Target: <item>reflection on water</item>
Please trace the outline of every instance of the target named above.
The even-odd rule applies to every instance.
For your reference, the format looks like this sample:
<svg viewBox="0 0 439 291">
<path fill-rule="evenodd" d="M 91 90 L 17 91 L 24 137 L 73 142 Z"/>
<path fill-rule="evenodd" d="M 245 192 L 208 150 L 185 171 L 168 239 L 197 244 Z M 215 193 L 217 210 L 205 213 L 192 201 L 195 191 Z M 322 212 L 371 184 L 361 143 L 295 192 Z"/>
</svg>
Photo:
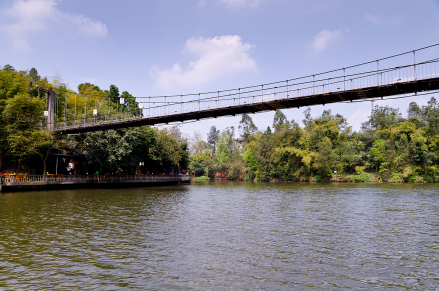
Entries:
<svg viewBox="0 0 439 291">
<path fill-rule="evenodd" d="M 254 183 L 211 183 L 207 182 L 181 186 L 134 189 L 54 191 L 0 194 L 0 289 L 58 289 L 62 290 L 81 289 L 112 290 L 116 289 L 153 290 L 218 290 L 365 289 L 382 289 L 437 290 L 439 283 L 439 185 L 348 184 Z"/>
</svg>

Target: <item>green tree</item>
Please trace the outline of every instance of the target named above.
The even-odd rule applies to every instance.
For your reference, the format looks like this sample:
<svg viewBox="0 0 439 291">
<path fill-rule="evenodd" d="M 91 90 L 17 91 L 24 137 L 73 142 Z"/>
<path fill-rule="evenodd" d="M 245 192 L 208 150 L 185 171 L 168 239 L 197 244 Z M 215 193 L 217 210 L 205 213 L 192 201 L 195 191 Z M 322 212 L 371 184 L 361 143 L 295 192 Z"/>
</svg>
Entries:
<svg viewBox="0 0 439 291">
<path fill-rule="evenodd" d="M 113 104 L 114 104 L 114 108 L 116 108 L 116 105 L 119 101 L 119 96 L 120 96 L 118 87 L 116 85 L 112 84 L 111 86 L 110 84 L 109 90 L 105 90 L 104 93 L 106 97 L 110 99 L 110 103 Z"/>
<path fill-rule="evenodd" d="M 124 172 L 133 172 L 140 161 L 138 157 L 137 158 L 132 155 L 135 147 L 139 142 L 139 131 L 136 129 L 129 129 L 127 130 L 110 130 L 98 132 L 88 133 L 84 142 L 86 154 L 89 165 L 102 173 L 107 173 L 107 172 L 120 174 Z"/>
<path fill-rule="evenodd" d="M 10 72 L 16 72 L 15 68 L 12 66 L 8 64 L 6 65 L 2 68 L 3 71 Z"/>
<path fill-rule="evenodd" d="M 234 135 L 235 128 L 232 125 L 231 127 L 227 127 L 219 136 L 218 141 L 218 147 L 217 151 L 215 155 L 216 160 L 222 165 L 225 165 L 229 163 L 234 160 L 237 156 L 238 152 L 237 153 L 236 143 Z"/>
<path fill-rule="evenodd" d="M 318 143 L 317 148 L 317 156 L 315 157 L 315 161 L 313 165 L 318 171 L 323 179 L 329 178 L 332 174 L 334 170 L 339 170 L 339 163 L 337 155 L 332 148 L 332 144 L 331 140 L 327 137 L 325 137 Z"/>
<path fill-rule="evenodd" d="M 256 135 L 250 136 L 250 140 L 248 144 L 246 145 L 245 149 L 246 149 L 243 156 L 243 160 L 247 167 L 244 170 L 245 173 L 244 180 L 248 181 L 252 181 L 255 179 L 257 170 L 259 166 L 257 158 L 255 153 L 257 144 L 260 137 L 260 133 Z"/>
<path fill-rule="evenodd" d="M 207 143 L 212 146 L 213 151 L 212 155 L 215 156 L 216 146 L 217 142 L 218 144 L 218 139 L 220 132 L 220 130 L 218 130 L 217 131 L 216 126 L 211 126 L 207 138 Z"/>
<path fill-rule="evenodd" d="M 212 166 L 213 162 L 212 157 L 209 151 L 207 149 L 203 152 L 201 152 L 194 155 L 191 162 L 190 166 L 191 172 L 195 172 L 196 176 L 204 175 L 206 173 L 208 174 L 210 169 Z"/>
<path fill-rule="evenodd" d="M 40 80 L 40 76 L 38 75 L 38 71 L 34 68 L 32 68 L 29 72 L 29 77 L 31 78 L 32 82 L 36 82 L 36 81 Z"/>
<path fill-rule="evenodd" d="M 259 139 L 257 144 L 255 153 L 258 164 L 258 168 L 257 177 L 260 181 L 270 181 L 271 173 L 273 169 L 272 156 L 274 148 L 274 144 L 273 137 L 270 127 L 267 127 L 267 130 L 263 133 Z"/>
<path fill-rule="evenodd" d="M 299 142 L 303 136 L 304 132 L 302 128 L 300 128 L 299 124 L 293 120 L 289 123 L 287 127 L 284 127 L 282 131 L 279 131 L 275 133 L 275 146 L 278 147 L 283 147 L 288 146 L 299 147 Z"/>
<path fill-rule="evenodd" d="M 368 121 L 362 124 L 363 129 L 368 127 L 376 131 L 380 130 L 383 132 L 388 129 L 401 123 L 402 119 L 401 114 L 398 109 L 395 109 L 388 106 L 383 107 L 375 106 L 370 117 Z"/>
<path fill-rule="evenodd" d="M 126 91 L 123 91 L 120 97 L 123 98 L 124 98 L 124 104 L 121 106 L 122 110 L 120 111 L 133 111 L 137 110 L 139 105 L 136 101 L 133 95 L 132 95 Z"/>
<path fill-rule="evenodd" d="M 390 162 L 388 157 L 387 148 L 388 146 L 386 140 L 380 139 L 378 139 L 373 142 L 373 146 L 371 148 L 371 152 L 373 156 L 373 160 L 375 163 L 377 173 L 378 171 L 382 174 L 387 172 L 390 168 Z"/>
<path fill-rule="evenodd" d="M 288 128 L 289 127 L 289 123 L 285 115 L 281 110 L 277 109 L 275 112 L 274 118 L 273 121 L 273 127 L 276 133 L 280 132 Z"/>
<path fill-rule="evenodd" d="M 408 118 L 415 117 L 421 118 L 422 116 L 422 111 L 420 107 L 418 106 L 416 102 L 411 102 L 407 111 L 408 113 Z"/>
<path fill-rule="evenodd" d="M 246 113 L 245 112 L 242 116 L 241 120 L 239 123 L 238 129 L 241 131 L 241 137 L 243 138 L 244 144 L 247 144 L 248 142 L 249 136 L 255 134 L 257 130 L 257 128 L 253 122 L 252 118 Z"/>
<path fill-rule="evenodd" d="M 26 78 L 27 72 L 23 71 L 18 72 L 11 68 L 7 68 L 8 64 L 0 72 L 0 116 L 2 112 L 7 100 L 13 98 L 19 94 L 26 94 L 29 84 L 30 80 Z"/>
<path fill-rule="evenodd" d="M 100 88 L 97 86 L 93 84 L 86 82 L 87 83 L 82 83 L 78 85 L 78 90 L 80 94 L 84 95 L 88 94 L 89 95 L 93 95 L 93 91 L 96 92 L 101 92 Z"/>
<path fill-rule="evenodd" d="M 41 100 L 29 96 L 24 94 L 19 94 L 15 98 L 7 100 L 5 108 L 2 114 L 2 118 L 5 125 L 6 140 L 9 154 L 17 161 L 21 163 L 34 156 L 37 155 L 41 158 L 44 166 L 43 174 L 46 175 L 46 163 L 49 153 L 58 146 L 58 139 L 54 137 L 51 133 L 41 129 L 39 124 L 43 118 L 43 112 L 46 104 Z"/>
</svg>

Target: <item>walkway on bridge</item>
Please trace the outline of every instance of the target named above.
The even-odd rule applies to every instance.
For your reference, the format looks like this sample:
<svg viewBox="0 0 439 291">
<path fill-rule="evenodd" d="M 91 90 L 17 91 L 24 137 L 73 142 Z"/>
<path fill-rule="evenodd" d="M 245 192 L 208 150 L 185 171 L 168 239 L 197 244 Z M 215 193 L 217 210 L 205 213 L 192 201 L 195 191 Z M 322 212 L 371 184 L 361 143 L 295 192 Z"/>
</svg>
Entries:
<svg viewBox="0 0 439 291">
<path fill-rule="evenodd" d="M 104 130 L 196 120 L 248 113 L 252 113 L 289 108 L 295 108 L 339 102 L 354 102 L 409 94 L 416 95 L 425 92 L 435 93 L 439 88 L 439 77 L 437 65 L 439 58 L 439 43 L 424 48 L 340 69 L 283 81 L 248 87 L 212 92 L 183 95 L 144 97 L 136 97 L 141 102 L 138 110 L 120 113 L 96 115 L 78 119 L 55 123 L 53 127 L 55 132 L 65 134 L 74 134 Z"/>
</svg>

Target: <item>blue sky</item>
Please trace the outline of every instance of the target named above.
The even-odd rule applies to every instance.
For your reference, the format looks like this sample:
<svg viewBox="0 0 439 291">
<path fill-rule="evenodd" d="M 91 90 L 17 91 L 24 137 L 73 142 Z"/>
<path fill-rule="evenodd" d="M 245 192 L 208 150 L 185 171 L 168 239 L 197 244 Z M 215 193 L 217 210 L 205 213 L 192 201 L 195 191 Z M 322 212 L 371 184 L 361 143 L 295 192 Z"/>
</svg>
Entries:
<svg viewBox="0 0 439 291">
<path fill-rule="evenodd" d="M 434 44 L 439 42 L 439 0 L 370 0 L 366 1 L 336 0 L 299 1 L 293 0 L 171 0 L 125 1 L 103 0 L 86 1 L 26 0 L 1 0 L 0 5 L 0 66 L 10 64 L 20 71 L 35 67 L 41 75 L 50 78 L 59 74 L 72 90 L 84 82 L 91 82 L 105 90 L 112 84 L 136 96 L 146 96 L 195 93 L 241 87 L 283 80 L 345 67 Z M 325 109 L 342 114 L 357 131 L 370 113 L 370 103 L 336 104 L 312 107 L 312 116 L 318 116 Z M 237 126 L 241 117 L 236 116 L 183 124 L 182 130 L 190 135 L 197 129 L 204 135 L 212 124 L 221 129 L 233 125 Z M 414 101 L 424 105 L 432 95 L 389 101 L 379 101 L 374 104 L 396 106 L 404 115 L 409 102 Z M 255 124 L 262 130 L 272 123 L 273 112 L 252 115 Z M 284 110 L 289 119 L 302 120 L 304 108 Z"/>
</svg>

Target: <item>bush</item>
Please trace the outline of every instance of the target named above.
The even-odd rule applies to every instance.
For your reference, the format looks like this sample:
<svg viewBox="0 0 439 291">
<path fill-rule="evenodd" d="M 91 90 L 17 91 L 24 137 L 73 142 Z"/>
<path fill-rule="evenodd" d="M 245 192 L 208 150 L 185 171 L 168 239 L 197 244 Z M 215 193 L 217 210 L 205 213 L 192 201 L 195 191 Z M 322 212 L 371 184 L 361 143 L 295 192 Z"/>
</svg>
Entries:
<svg viewBox="0 0 439 291">
<path fill-rule="evenodd" d="M 416 175 L 412 175 L 414 176 L 411 176 L 409 181 L 412 183 L 424 183 L 424 178 L 420 176 Z"/>
<path fill-rule="evenodd" d="M 199 176 L 201 177 L 197 177 L 196 176 L 195 181 L 210 181 L 210 178 L 205 176 Z"/>
<path fill-rule="evenodd" d="M 404 182 L 403 177 L 404 176 L 400 173 L 393 173 L 390 178 L 388 182 L 393 183 L 402 183 Z"/>
<path fill-rule="evenodd" d="M 312 182 L 328 182 L 328 179 L 326 179 L 326 180 L 321 177 L 320 175 L 315 175 L 317 176 L 313 176 L 311 179 Z"/>
<path fill-rule="evenodd" d="M 360 174 L 356 175 L 352 175 L 347 178 L 353 182 L 372 182 L 372 179 L 368 173 L 362 172 Z"/>
<path fill-rule="evenodd" d="M 366 167 L 364 166 L 356 166 L 355 168 L 355 172 L 358 176 L 359 175 L 364 172 L 364 171 Z"/>
<path fill-rule="evenodd" d="M 228 171 L 228 180 L 238 180 L 239 176 L 239 174 L 240 168 L 237 166 L 232 166 Z"/>
<path fill-rule="evenodd" d="M 204 175 L 205 171 L 203 164 L 197 161 L 192 161 L 192 164 L 191 162 L 190 167 L 191 171 L 195 172 L 196 175 Z"/>
</svg>

